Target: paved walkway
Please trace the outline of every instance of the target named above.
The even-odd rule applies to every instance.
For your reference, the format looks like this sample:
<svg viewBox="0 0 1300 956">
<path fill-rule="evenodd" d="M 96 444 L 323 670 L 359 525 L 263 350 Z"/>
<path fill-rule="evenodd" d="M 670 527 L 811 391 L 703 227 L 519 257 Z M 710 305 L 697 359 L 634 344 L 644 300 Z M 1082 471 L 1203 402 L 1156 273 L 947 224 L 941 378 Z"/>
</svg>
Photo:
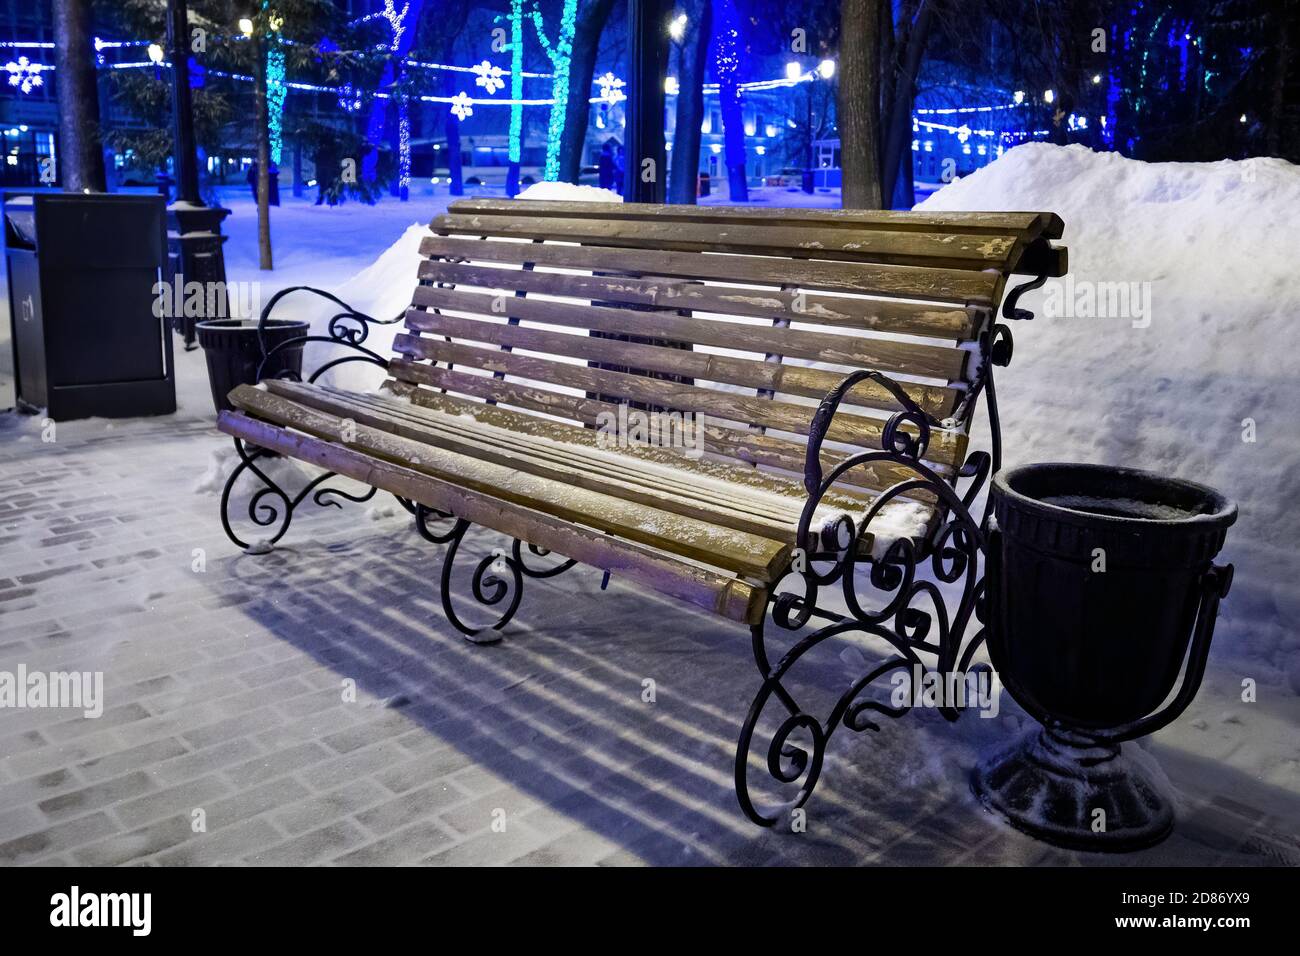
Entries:
<svg viewBox="0 0 1300 956">
<path fill-rule="evenodd" d="M 6 418 L 0 430 L 0 669 L 103 671 L 107 704 L 98 720 L 67 710 L 0 710 L 0 864 L 395 864 L 638 864 L 1103 863 L 1109 860 L 1051 850 L 981 813 L 964 782 L 977 753 L 1012 738 L 1021 719 L 1008 699 L 1000 719 L 947 725 L 932 715 L 913 715 L 875 734 L 837 736 L 803 833 L 763 831 L 741 817 L 731 787 L 734 739 L 757 683 L 744 630 L 619 584 L 601 594 L 598 574 L 586 568 L 526 586 L 522 611 L 498 646 L 470 646 L 442 620 L 436 589 L 440 550 L 419 540 L 392 500 L 304 510 L 280 548 L 265 556 L 241 555 L 221 535 L 215 493 L 194 491 L 213 455 L 229 444 L 198 412 L 154 420 L 65 423 L 53 443 L 42 443 L 37 421 Z M 1233 763 L 1255 720 L 1294 720 L 1294 713 L 1227 718 L 1238 678 L 1215 673 L 1189 715 L 1152 746 L 1181 796 L 1181 828 L 1164 846 L 1123 859 L 1128 864 L 1300 863 L 1294 760 L 1285 779 L 1262 779 Z M 862 665 L 857 651 L 829 655 L 808 680 L 831 690 Z M 471 544 L 481 554 L 502 543 L 485 536 Z M 654 702 L 642 699 L 646 680 L 654 681 Z"/>
</svg>

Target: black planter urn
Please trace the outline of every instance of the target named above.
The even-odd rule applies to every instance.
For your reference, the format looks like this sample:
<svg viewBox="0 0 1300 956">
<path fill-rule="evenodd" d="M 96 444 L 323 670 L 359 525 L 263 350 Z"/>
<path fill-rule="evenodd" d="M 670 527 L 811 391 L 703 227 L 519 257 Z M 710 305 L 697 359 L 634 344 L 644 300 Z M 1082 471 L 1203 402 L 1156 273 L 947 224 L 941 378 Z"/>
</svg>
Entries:
<svg viewBox="0 0 1300 956">
<path fill-rule="evenodd" d="M 1150 846 L 1167 836 L 1173 825 L 1172 803 L 1151 755 L 1121 745 L 1168 725 L 1188 707 L 1201 683 L 1220 600 L 1229 592 L 1233 568 L 1212 563 L 1237 515 L 1237 505 L 1208 487 L 1137 470 L 1090 465 L 1045 463 L 1003 470 L 992 480 L 993 518 L 988 539 L 987 628 L 989 654 L 1004 687 L 1041 726 L 1010 749 L 977 766 L 971 784 L 980 801 L 1021 830 L 1050 843 L 1074 849 L 1120 851 Z"/>
<path fill-rule="evenodd" d="M 213 402 L 217 412 L 233 410 L 227 394 L 239 384 L 256 385 L 261 379 L 289 376 L 296 380 L 301 378 L 303 347 L 309 334 L 309 323 L 298 320 L 267 320 L 260 324 L 240 319 L 220 319 L 199 322 L 196 326 L 198 340 L 205 353 Z"/>
</svg>

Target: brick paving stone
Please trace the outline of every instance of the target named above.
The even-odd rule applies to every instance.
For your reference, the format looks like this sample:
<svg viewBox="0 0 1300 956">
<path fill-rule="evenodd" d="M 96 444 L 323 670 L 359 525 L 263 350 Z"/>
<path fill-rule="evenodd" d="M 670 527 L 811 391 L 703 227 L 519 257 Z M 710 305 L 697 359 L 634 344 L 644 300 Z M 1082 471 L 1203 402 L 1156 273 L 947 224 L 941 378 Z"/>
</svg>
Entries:
<svg viewBox="0 0 1300 956">
<path fill-rule="evenodd" d="M 339 855 L 364 842 L 366 838 L 365 832 L 351 820 L 341 820 L 248 856 L 245 861 L 255 865 L 278 866 L 306 865 L 321 862 Z"/>
<path fill-rule="evenodd" d="M 527 584 L 521 610 L 496 647 L 468 645 L 441 617 L 436 591 L 438 549 L 418 540 L 405 513 L 369 518 L 367 505 L 322 509 L 304 505 L 282 547 L 264 556 L 240 555 L 220 531 L 216 494 L 193 491 L 215 450 L 229 455 L 230 441 L 215 431 L 205 396 L 198 410 L 157 419 L 60 423 L 56 444 L 21 439 L 23 424 L 0 429 L 0 668 L 103 671 L 106 711 L 94 721 L 68 710 L 0 711 L 0 864 L 205 865 L 221 863 L 554 865 L 931 863 L 1097 865 L 1095 856 L 1053 852 L 978 810 L 955 755 L 990 746 L 991 728 L 912 717 L 870 735 L 837 734 L 802 834 L 754 828 L 739 815 L 731 785 L 734 739 L 758 683 L 745 632 L 682 605 L 633 591 L 616 578 L 606 593 L 590 568 Z M 1125 865 L 1298 865 L 1296 785 L 1256 779 L 1247 764 L 1224 758 L 1221 777 L 1195 772 L 1179 756 L 1205 761 L 1190 730 L 1160 757 L 1177 789 L 1196 794 L 1167 843 L 1124 858 Z M 1227 671 L 1216 685 L 1213 663 L 1196 705 L 1210 716 L 1233 707 L 1240 681 Z M 203 388 L 202 356 L 180 355 L 178 374 Z M 1295 722 L 1295 707 L 1269 694 L 1270 719 Z M 832 666 L 808 680 L 824 691 L 850 675 Z M 485 554 L 502 541 L 474 530 L 465 550 Z M 659 699 L 652 707 L 639 699 L 644 677 L 656 679 Z M 1249 751 L 1244 724 L 1221 751 Z M 138 494 L 141 461 L 150 462 L 151 494 Z M 207 833 L 192 831 L 193 809 L 205 810 Z M 496 808 L 506 810 L 506 833 L 491 830 Z M 344 702 L 343 679 L 356 681 L 357 700 Z M 204 550 L 205 571 L 190 569 L 196 547 Z"/>
</svg>

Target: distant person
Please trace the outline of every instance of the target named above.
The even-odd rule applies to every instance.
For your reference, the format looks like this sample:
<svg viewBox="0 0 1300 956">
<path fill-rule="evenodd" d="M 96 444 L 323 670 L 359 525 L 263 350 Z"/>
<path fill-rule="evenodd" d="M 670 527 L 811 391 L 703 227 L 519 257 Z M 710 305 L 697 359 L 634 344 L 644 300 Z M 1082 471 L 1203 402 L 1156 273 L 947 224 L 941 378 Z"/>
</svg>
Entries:
<svg viewBox="0 0 1300 956">
<path fill-rule="evenodd" d="M 620 144 L 617 148 L 617 154 L 615 158 L 614 177 L 614 191 L 621 196 L 624 192 L 626 173 L 626 162 L 624 145 Z"/>
<path fill-rule="evenodd" d="M 255 202 L 257 198 L 259 168 L 257 162 L 253 161 L 248 168 L 247 177 L 246 177 L 252 191 Z"/>
<path fill-rule="evenodd" d="M 599 187 L 603 189 L 612 189 L 615 179 L 615 165 L 613 149 L 610 141 L 606 141 L 602 146 L 598 162 L 599 180 Z"/>
</svg>

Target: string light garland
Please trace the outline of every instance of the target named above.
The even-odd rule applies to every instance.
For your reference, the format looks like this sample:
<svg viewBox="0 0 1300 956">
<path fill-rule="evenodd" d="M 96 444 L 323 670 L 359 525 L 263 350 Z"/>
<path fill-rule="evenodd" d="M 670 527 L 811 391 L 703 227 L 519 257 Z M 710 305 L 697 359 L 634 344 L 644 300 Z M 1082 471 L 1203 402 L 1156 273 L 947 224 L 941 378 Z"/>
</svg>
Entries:
<svg viewBox="0 0 1300 956">
<path fill-rule="evenodd" d="M 523 77 L 522 69 L 523 59 L 523 0 L 511 0 L 511 10 L 510 14 L 511 36 L 509 47 L 511 55 L 511 91 L 508 148 L 508 159 L 511 164 L 516 166 L 521 163 L 522 153 L 522 115 Z M 463 120 L 467 114 L 457 114 L 459 119 Z"/>
<path fill-rule="evenodd" d="M 558 181 L 561 144 L 565 127 L 570 81 L 570 69 L 576 24 L 577 0 L 564 0 L 559 29 L 555 42 L 551 43 L 546 36 L 541 12 L 535 7 L 530 15 L 541 46 L 551 62 L 554 74 L 552 85 L 552 102 L 548 126 L 546 156 L 543 178 L 547 181 Z"/>
<path fill-rule="evenodd" d="M 269 42 L 267 53 L 266 78 L 266 92 L 268 111 L 268 133 L 270 144 L 270 158 L 272 163 L 278 166 L 282 159 L 283 143 L 283 117 L 285 100 L 287 95 L 285 57 L 284 51 L 278 42 L 278 31 L 273 29 L 268 38 Z"/>
</svg>

